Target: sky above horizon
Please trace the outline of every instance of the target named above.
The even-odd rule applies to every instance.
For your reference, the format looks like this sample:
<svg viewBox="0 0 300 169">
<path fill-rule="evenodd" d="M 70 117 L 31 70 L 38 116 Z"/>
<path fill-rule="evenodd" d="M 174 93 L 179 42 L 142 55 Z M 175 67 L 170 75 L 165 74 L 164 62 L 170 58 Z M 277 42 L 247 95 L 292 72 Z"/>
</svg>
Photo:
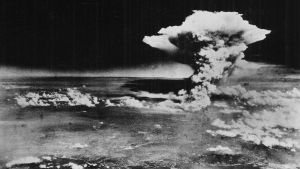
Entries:
<svg viewBox="0 0 300 169">
<path fill-rule="evenodd" d="M 245 54 L 247 60 L 280 64 L 296 67 L 300 66 L 300 60 L 299 56 L 300 50 L 298 42 L 300 38 L 299 29 L 299 1 L 295 0 L 275 2 L 268 0 L 263 1 L 257 0 L 192 0 L 182 1 L 166 0 L 162 1 L 156 0 L 133 0 L 129 1 L 111 0 L 107 1 L 89 0 L 64 1 L 52 0 L 31 0 L 25 1 L 5 0 L 0 2 L 0 65 L 22 68 L 51 70 L 56 71 L 72 70 L 77 71 L 100 71 L 115 69 L 125 69 L 139 67 L 146 65 L 159 65 L 167 63 L 181 63 L 189 65 L 192 59 L 181 53 L 169 54 L 153 48 L 142 42 L 144 36 L 154 35 L 160 28 L 175 25 L 180 25 L 189 14 L 194 10 L 223 11 L 236 11 L 242 14 L 250 23 L 262 28 L 272 30 L 271 34 L 263 41 L 249 46 Z"/>
</svg>

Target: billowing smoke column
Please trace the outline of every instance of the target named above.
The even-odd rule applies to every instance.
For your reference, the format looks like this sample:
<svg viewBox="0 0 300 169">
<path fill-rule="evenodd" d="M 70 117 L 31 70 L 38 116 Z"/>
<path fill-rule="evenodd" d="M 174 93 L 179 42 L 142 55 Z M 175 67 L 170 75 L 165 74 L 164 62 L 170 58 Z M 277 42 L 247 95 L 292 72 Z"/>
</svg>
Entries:
<svg viewBox="0 0 300 169">
<path fill-rule="evenodd" d="M 159 30 L 158 35 L 144 37 L 143 41 L 153 47 L 170 52 L 182 51 L 187 54 L 192 55 L 193 61 L 192 66 L 195 71 L 191 78 L 194 87 L 189 91 L 182 90 L 178 93 L 183 99 L 184 103 L 196 108 L 208 106 L 206 105 L 210 104 L 209 94 L 215 90 L 215 83 L 222 78 L 226 73 L 232 69 L 236 61 L 243 58 L 244 56 L 243 52 L 247 49 L 247 45 L 264 39 L 270 32 L 269 30 L 261 29 L 254 25 L 252 25 L 241 17 L 242 15 L 236 12 L 219 12 L 195 11 L 192 15 L 188 16 L 184 22 L 179 26 L 172 26 Z"/>
<path fill-rule="evenodd" d="M 192 15 L 188 16 L 184 22 L 179 26 L 174 26 L 163 28 L 154 36 L 147 36 L 142 40 L 151 46 L 171 53 L 179 51 L 187 55 L 192 56 L 192 66 L 194 70 L 191 80 L 193 84 L 191 89 L 186 90 L 182 88 L 177 94 L 171 93 L 166 95 L 154 93 L 141 92 L 135 93 L 136 97 L 145 98 L 161 98 L 165 99 L 164 101 L 154 102 L 143 100 L 139 100 L 130 96 L 104 99 L 100 101 L 106 106 L 110 106 L 146 108 L 171 111 L 197 111 L 211 104 L 210 95 L 216 93 L 216 83 L 228 73 L 233 68 L 236 61 L 244 57 L 243 52 L 247 49 L 247 45 L 264 39 L 270 30 L 260 29 L 246 21 L 236 12 L 219 12 L 195 11 Z M 64 104 L 75 106 L 82 105 L 92 107 L 99 103 L 98 99 L 87 94 L 83 94 L 78 91 L 72 92 L 68 88 L 67 92 L 59 93 L 56 92 L 48 94 L 43 92 L 41 93 L 33 93 L 25 95 L 21 95 L 16 98 L 18 104 L 24 107 L 29 106 L 49 106 L 53 105 L 60 106 L 58 101 L 62 99 Z M 76 102 L 73 102 L 75 98 Z"/>
</svg>

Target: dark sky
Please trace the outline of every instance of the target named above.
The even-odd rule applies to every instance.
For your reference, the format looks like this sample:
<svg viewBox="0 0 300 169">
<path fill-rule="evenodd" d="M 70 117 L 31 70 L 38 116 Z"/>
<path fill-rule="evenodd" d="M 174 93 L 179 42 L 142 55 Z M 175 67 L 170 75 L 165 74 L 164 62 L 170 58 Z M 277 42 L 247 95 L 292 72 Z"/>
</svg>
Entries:
<svg viewBox="0 0 300 169">
<path fill-rule="evenodd" d="M 244 18 L 261 28 L 269 29 L 273 32 L 263 41 L 252 45 L 246 52 L 247 59 L 288 65 L 289 66 L 300 67 L 300 23 L 300 0 L 284 0 L 280 1 L 270 0 L 183 0 L 179 1 L 173 0 L 69 0 L 1 0 L 0 5 L 0 64 L 4 65 L 54 69 L 69 69 L 73 70 L 90 69 L 103 69 L 111 67 L 123 67 L 171 59 L 184 62 L 184 59 L 175 56 L 169 57 L 164 53 L 150 47 L 142 42 L 144 35 L 153 35 L 162 27 L 180 24 L 193 10 L 226 11 L 236 11 L 244 14 Z"/>
</svg>

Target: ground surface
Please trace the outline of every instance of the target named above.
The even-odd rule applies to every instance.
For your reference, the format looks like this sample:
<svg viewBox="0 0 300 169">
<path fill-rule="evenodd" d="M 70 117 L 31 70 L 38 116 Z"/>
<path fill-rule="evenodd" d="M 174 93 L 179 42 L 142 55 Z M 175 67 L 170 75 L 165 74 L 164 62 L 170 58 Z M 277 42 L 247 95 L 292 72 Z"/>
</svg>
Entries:
<svg viewBox="0 0 300 169">
<path fill-rule="evenodd" d="M 128 78 L 19 78 L 17 79 L 1 79 L 0 96 L 0 166 L 15 168 L 71 168 L 75 169 L 88 168 L 210 168 L 295 168 L 300 166 L 300 156 L 298 147 L 270 146 L 266 144 L 257 144 L 239 137 L 227 137 L 223 135 L 214 135 L 208 132 L 217 128 L 211 124 L 217 119 L 222 119 L 227 122 L 241 118 L 243 111 L 252 111 L 253 108 L 236 104 L 234 99 L 218 98 L 213 98 L 212 105 L 203 110 L 195 112 L 177 112 L 131 107 L 106 107 L 100 104 L 94 107 L 80 106 L 52 106 L 36 107 L 32 106 L 24 107 L 19 106 L 14 98 L 21 94 L 44 90 L 57 91 L 69 88 L 76 88 L 83 93 L 88 93 L 101 99 L 129 95 L 133 95 L 129 83 L 137 89 L 135 83 L 142 83 L 138 79 Z M 275 66 L 265 66 L 255 70 L 241 71 L 220 84 L 224 86 L 240 85 L 250 90 L 262 91 L 267 90 L 276 90 L 285 91 L 300 87 L 300 80 L 297 76 L 298 72 Z M 299 141 L 298 129 L 292 125 L 290 128 L 281 126 L 280 131 L 288 131 L 295 142 Z M 155 88 L 155 84 L 159 86 L 161 82 L 148 85 L 147 91 Z"/>
</svg>

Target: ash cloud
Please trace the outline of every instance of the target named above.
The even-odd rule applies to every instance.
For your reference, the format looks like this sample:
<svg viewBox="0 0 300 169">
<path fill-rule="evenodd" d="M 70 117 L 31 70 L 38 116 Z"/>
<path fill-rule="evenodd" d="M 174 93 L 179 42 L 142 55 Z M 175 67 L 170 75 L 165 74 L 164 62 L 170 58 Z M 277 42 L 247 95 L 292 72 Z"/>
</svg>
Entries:
<svg viewBox="0 0 300 169">
<path fill-rule="evenodd" d="M 193 87 L 189 90 L 182 89 L 176 93 L 166 96 L 165 101 L 153 104 L 149 103 L 144 100 L 139 100 L 130 96 L 121 98 L 109 99 L 106 102 L 108 106 L 118 106 L 141 107 L 153 108 L 157 106 L 164 109 L 174 109 L 188 111 L 197 111 L 210 105 L 211 103 L 210 97 L 217 89 L 216 84 L 223 78 L 232 72 L 236 62 L 242 60 L 244 56 L 243 52 L 247 49 L 247 45 L 264 39 L 270 32 L 269 30 L 261 29 L 254 25 L 243 19 L 241 14 L 234 12 L 219 12 L 195 11 L 192 15 L 188 16 L 184 22 L 178 26 L 170 26 L 159 30 L 158 35 L 144 37 L 143 41 L 153 47 L 170 52 L 182 51 L 188 55 L 192 55 L 193 63 L 189 66 L 177 63 L 148 66 L 142 68 L 122 70 L 112 70 L 101 73 L 88 73 L 85 75 L 112 76 L 142 77 L 186 78 L 190 76 Z"/>
<path fill-rule="evenodd" d="M 216 88 L 216 84 L 218 81 L 232 72 L 236 61 L 243 59 L 245 50 L 247 49 L 247 45 L 264 39 L 270 32 L 269 30 L 261 29 L 254 25 L 249 24 L 249 22 L 243 19 L 241 14 L 234 12 L 221 12 L 195 11 L 192 15 L 188 16 L 182 24 L 178 26 L 170 26 L 159 30 L 157 35 L 144 37 L 143 41 L 153 47 L 170 52 L 171 51 L 182 51 L 188 55 L 192 55 L 193 63 L 190 65 L 195 71 L 191 78 L 194 87 L 189 91 L 180 91 L 177 95 L 181 95 L 185 98 L 183 101 L 185 105 L 190 105 L 184 107 L 192 107 L 198 109 L 208 106 L 210 103 L 210 95 Z M 171 46 L 170 49 L 166 47 Z"/>
<path fill-rule="evenodd" d="M 254 25 L 249 24 L 249 22 L 243 19 L 241 14 L 234 12 L 219 12 L 195 11 L 192 15 L 188 16 L 184 22 L 179 26 L 170 26 L 159 30 L 157 35 L 144 37 L 143 42 L 155 48 L 168 52 L 181 52 L 193 57 L 191 66 L 194 70 L 193 74 L 190 78 L 193 87 L 189 90 L 182 89 L 175 93 L 165 97 L 166 100 L 159 103 L 151 104 L 143 100 L 141 101 L 131 97 L 119 98 L 112 100 L 118 103 L 113 103 L 108 99 L 107 106 L 120 106 L 139 107 L 156 108 L 158 107 L 170 110 L 191 111 L 197 111 L 210 105 L 211 103 L 210 97 L 217 88 L 216 84 L 223 78 L 232 72 L 236 62 L 240 63 L 244 56 L 243 52 L 247 49 L 247 45 L 264 39 L 270 32 L 269 30 L 261 29 Z"/>
<path fill-rule="evenodd" d="M 235 41 L 239 41 L 246 44 L 249 44 L 265 39 L 267 34 L 271 33 L 269 30 L 261 29 L 254 25 L 249 24 L 249 22 L 243 19 L 241 14 L 234 12 L 219 12 L 199 11 L 195 10 L 193 14 L 187 17 L 185 21 L 179 26 L 170 26 L 166 28 L 163 28 L 158 31 L 158 35 L 150 36 L 145 36 L 143 41 L 151 46 L 159 49 L 171 51 L 176 49 L 170 39 L 175 39 L 184 34 L 191 33 L 200 41 L 204 42 L 209 40 L 213 40 L 211 35 L 222 35 L 224 39 L 219 39 L 225 42 L 226 38 L 230 38 L 230 41 L 226 41 L 229 43 L 234 43 Z M 167 49 L 167 46 L 173 46 L 171 47 Z"/>
</svg>

